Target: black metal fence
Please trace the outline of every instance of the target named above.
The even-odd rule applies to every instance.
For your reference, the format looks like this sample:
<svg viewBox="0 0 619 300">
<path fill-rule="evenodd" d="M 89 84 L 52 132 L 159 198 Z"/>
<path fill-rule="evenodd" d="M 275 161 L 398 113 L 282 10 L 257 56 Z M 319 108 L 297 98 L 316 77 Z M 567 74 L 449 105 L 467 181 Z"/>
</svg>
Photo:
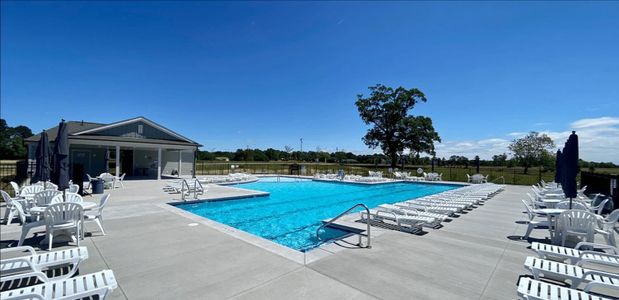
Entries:
<svg viewBox="0 0 619 300">
<path fill-rule="evenodd" d="M 613 199 L 614 205 L 615 208 L 619 207 L 619 191 L 618 187 L 619 175 L 615 174 L 613 175 L 588 172 L 581 172 L 581 186 L 587 186 L 586 194 L 593 194 L 600 193 L 609 196 Z"/>
<path fill-rule="evenodd" d="M 300 163 L 282 162 L 223 162 L 197 161 L 196 166 L 196 175 L 225 175 L 230 173 L 241 172 L 253 174 L 277 174 L 281 175 L 298 174 L 312 176 L 317 173 L 336 173 L 342 169 L 346 174 L 361 175 L 368 175 L 368 171 L 382 171 L 385 177 L 392 177 L 393 175 L 388 165 L 354 164 L 318 163 L 298 162 Z M 484 175 L 489 175 L 489 182 L 523 185 L 530 185 L 538 183 L 542 179 L 549 182 L 554 180 L 554 171 L 544 170 L 540 168 L 529 168 L 525 174 L 522 167 L 493 167 L 481 166 L 480 173 Z M 472 175 L 476 173 L 476 167 L 435 166 L 434 172 L 442 173 L 442 179 L 448 181 L 467 182 L 466 174 Z M 420 177 L 416 171 L 420 168 L 425 172 L 431 172 L 431 166 L 425 165 L 404 165 L 404 171 Z"/>
<path fill-rule="evenodd" d="M 21 160 L 13 162 L 0 162 L 0 189 L 7 191 L 12 191 L 9 182 L 14 181 L 18 183 L 18 184 L 22 184 L 29 179 L 31 179 L 35 166 L 35 162 L 30 162 L 27 160 Z"/>
</svg>

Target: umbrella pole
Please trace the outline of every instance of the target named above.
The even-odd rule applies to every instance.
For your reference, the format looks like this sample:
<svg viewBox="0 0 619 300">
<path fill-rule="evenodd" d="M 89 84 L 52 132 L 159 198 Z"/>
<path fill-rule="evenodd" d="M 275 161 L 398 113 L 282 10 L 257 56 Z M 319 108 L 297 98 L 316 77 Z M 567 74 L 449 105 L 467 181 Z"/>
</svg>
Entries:
<svg viewBox="0 0 619 300">
<path fill-rule="evenodd" d="M 570 197 L 569 209 L 571 210 L 572 208 L 572 199 L 574 199 Z"/>
</svg>

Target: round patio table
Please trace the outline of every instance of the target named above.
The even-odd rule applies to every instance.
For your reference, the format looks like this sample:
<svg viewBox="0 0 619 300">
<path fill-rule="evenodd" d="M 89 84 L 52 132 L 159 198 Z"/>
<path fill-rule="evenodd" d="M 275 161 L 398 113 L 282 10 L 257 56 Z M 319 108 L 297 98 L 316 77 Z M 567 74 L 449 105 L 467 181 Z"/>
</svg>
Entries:
<svg viewBox="0 0 619 300">
<path fill-rule="evenodd" d="M 98 204 L 94 202 L 85 202 L 87 201 L 80 203 L 85 211 L 94 209 L 95 208 L 99 205 Z M 43 214 L 43 213 L 48 206 L 34 206 L 36 207 L 32 207 L 30 210 L 31 213 L 39 214 Z"/>
<path fill-rule="evenodd" d="M 567 211 L 567 209 L 547 208 L 545 209 L 537 209 L 533 212 L 540 214 L 545 215 L 547 218 L 550 225 L 549 229 L 551 241 L 553 244 L 557 244 L 560 239 L 560 235 L 558 234 L 557 221 L 557 217 L 563 212 Z"/>
</svg>

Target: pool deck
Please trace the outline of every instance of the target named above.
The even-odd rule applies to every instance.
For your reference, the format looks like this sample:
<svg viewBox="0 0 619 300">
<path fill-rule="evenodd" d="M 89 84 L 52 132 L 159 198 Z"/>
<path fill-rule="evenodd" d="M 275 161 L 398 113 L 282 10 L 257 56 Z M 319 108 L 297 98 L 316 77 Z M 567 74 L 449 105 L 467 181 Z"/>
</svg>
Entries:
<svg viewBox="0 0 619 300">
<path fill-rule="evenodd" d="M 180 197 L 162 192 L 164 181 L 145 181 L 125 181 L 125 187 L 111 191 L 111 199 L 104 211 L 106 236 L 94 232 L 80 244 L 89 248 L 89 258 L 81 265 L 80 273 L 85 274 L 106 269 L 113 270 L 119 285 L 112 295 L 111 299 L 164 299 L 168 298 L 237 299 L 444 299 L 515 299 L 518 275 L 527 274 L 523 265 L 526 256 L 532 255 L 528 242 L 517 239 L 526 229 L 520 200 L 530 186 L 507 186 L 505 190 L 481 206 L 448 222 L 441 229 L 425 229 L 426 234 L 416 235 L 388 230 L 376 230 L 371 249 L 330 245 L 341 249 L 306 264 L 299 263 L 171 210 L 165 204 Z M 250 191 L 228 187 L 209 185 L 209 190 L 203 198 L 236 197 L 251 194 Z M 15 244 L 20 234 L 20 224 L 2 225 L 0 248 Z M 547 233 L 542 230 L 534 230 L 532 238 L 541 238 Z M 36 247 L 42 238 L 41 233 L 37 238 L 26 240 Z M 97 197 L 86 197 L 85 201 L 98 201 Z M 88 229 L 95 230 L 96 225 L 88 224 Z"/>
</svg>

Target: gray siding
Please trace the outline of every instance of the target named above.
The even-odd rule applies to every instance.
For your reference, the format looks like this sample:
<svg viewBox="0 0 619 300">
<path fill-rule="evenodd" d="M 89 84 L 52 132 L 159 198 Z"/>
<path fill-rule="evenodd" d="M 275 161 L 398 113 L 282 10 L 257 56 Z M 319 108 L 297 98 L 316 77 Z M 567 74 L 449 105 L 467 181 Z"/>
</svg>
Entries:
<svg viewBox="0 0 619 300">
<path fill-rule="evenodd" d="M 162 131 L 143 122 L 139 121 L 125 125 L 115 127 L 93 133 L 88 135 L 105 136 L 111 136 L 128 137 L 142 139 L 156 139 L 178 141 L 184 141 Z M 139 125 L 143 125 L 142 133 L 139 133 L 138 130 Z"/>
</svg>

